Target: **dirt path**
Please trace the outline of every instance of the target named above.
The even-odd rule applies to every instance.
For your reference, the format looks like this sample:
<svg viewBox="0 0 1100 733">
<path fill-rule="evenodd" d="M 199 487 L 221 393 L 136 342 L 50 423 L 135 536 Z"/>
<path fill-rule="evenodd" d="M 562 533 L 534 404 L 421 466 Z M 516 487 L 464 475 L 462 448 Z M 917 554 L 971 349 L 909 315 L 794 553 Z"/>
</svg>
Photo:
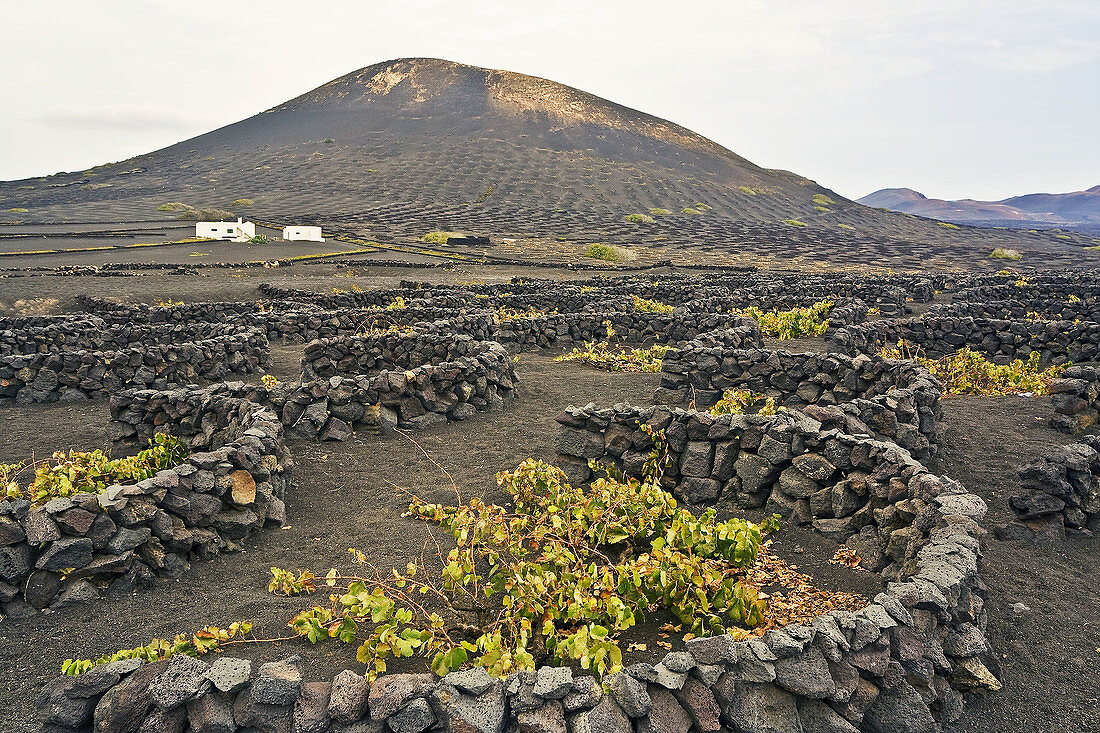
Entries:
<svg viewBox="0 0 1100 733">
<path fill-rule="evenodd" d="M 1097 594 L 1095 566 L 1100 554 L 1100 537 L 1071 536 L 1064 541 L 1042 542 L 1002 541 L 989 534 L 982 577 L 989 588 L 990 620 L 988 636 L 1001 661 L 1004 689 L 996 695 L 968 698 L 963 717 L 953 728 L 954 733 L 1001 733 L 1005 731 L 1084 733 L 1100 730 L 1100 598 Z M 947 435 L 938 470 L 957 479 L 989 503 L 987 526 L 1012 518 L 1006 500 L 1020 489 L 1014 468 L 1051 446 L 1072 442 L 1072 438 L 1053 431 L 1046 423 L 1051 413 L 1049 398 L 955 398 L 944 401 Z M 1013 610 L 1021 602 L 1030 610 Z"/>
</svg>

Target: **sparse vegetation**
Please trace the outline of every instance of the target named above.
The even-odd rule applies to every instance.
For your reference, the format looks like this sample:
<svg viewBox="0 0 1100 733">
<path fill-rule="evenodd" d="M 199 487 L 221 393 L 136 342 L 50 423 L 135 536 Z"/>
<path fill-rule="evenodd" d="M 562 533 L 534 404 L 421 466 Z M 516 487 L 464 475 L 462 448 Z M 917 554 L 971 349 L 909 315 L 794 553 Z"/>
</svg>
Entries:
<svg viewBox="0 0 1100 733">
<path fill-rule="evenodd" d="M 777 405 L 774 399 L 770 396 L 759 394 L 747 389 L 729 389 L 724 391 L 723 396 L 708 412 L 716 415 L 727 414 L 749 414 L 772 415 L 787 408 Z"/>
<path fill-rule="evenodd" d="M 20 207 L 13 207 L 6 210 L 10 213 L 28 213 L 28 209 Z"/>
<path fill-rule="evenodd" d="M 1015 261 L 1022 259 L 1023 255 L 1020 251 L 1013 249 L 1000 247 L 996 247 L 990 255 L 990 258 L 997 259 L 1003 259 Z"/>
<path fill-rule="evenodd" d="M 55 498 L 66 497 L 81 493 L 99 493 L 111 484 L 128 484 L 150 478 L 159 471 L 180 464 L 189 454 L 184 443 L 175 437 L 159 432 L 150 440 L 148 448 L 129 458 L 112 459 L 103 450 L 55 452 L 50 459 L 12 464 L 0 464 L 0 497 L 11 499 L 26 499 L 35 504 L 42 504 Z M 33 479 L 25 486 L 20 485 L 20 474 L 33 468 Z"/>
<path fill-rule="evenodd" d="M 234 214 L 228 211 L 212 208 L 189 208 L 179 214 L 178 218 L 193 221 L 228 221 L 234 219 Z"/>
<path fill-rule="evenodd" d="M 230 206 L 236 208 L 245 207 L 249 207 L 253 206 L 255 202 L 251 199 L 247 198 L 239 198 L 230 203 Z"/>
<path fill-rule="evenodd" d="M 1006 365 L 995 364 L 978 352 L 967 346 L 955 353 L 938 359 L 930 359 L 923 356 L 917 348 L 900 341 L 896 346 L 880 349 L 880 356 L 892 359 L 914 359 L 928 369 L 944 386 L 944 394 L 951 396 L 965 395 L 998 396 L 1025 394 L 1046 395 L 1050 393 L 1050 383 L 1064 372 L 1066 365 L 1054 365 L 1044 370 L 1040 368 L 1040 353 L 1033 350 L 1026 360 L 1016 359 Z"/>
<path fill-rule="evenodd" d="M 940 221 L 941 222 L 937 222 L 938 226 L 949 229 L 959 229 L 959 226 L 953 223 Z"/>
<path fill-rule="evenodd" d="M 584 252 L 585 257 L 611 262 L 621 262 L 627 259 L 625 251 L 618 247 L 612 245 L 602 244 L 592 244 Z"/>
<path fill-rule="evenodd" d="M 606 334 L 604 341 L 586 341 L 582 348 L 575 347 L 568 353 L 555 358 L 555 362 L 577 361 L 605 371 L 621 372 L 654 373 L 661 371 L 661 364 L 668 347 L 661 344 L 654 344 L 648 347 L 638 348 L 630 348 L 622 346 L 612 347 L 610 341 L 616 334 L 610 322 L 605 320 Z"/>
<path fill-rule="evenodd" d="M 819 301 L 812 306 L 764 312 L 754 306 L 732 311 L 736 315 L 750 318 L 758 322 L 764 335 L 781 339 L 785 339 L 823 335 L 828 327 L 827 315 L 834 305 L 833 301 Z"/>
<path fill-rule="evenodd" d="M 796 219 L 786 219 L 785 223 L 791 226 L 802 227 L 808 226 L 807 223 L 801 221 Z"/>
<path fill-rule="evenodd" d="M 691 215 L 700 215 L 702 212 L 695 208 L 690 207 L 686 207 L 681 210 L 681 213 Z"/>
<path fill-rule="evenodd" d="M 451 237 L 461 237 L 465 235 L 460 232 L 438 231 L 431 231 L 421 237 L 421 241 L 426 243 L 441 244 L 446 244 Z"/>
<path fill-rule="evenodd" d="M 182 202 L 167 202 L 157 207 L 157 211 L 170 212 L 180 212 L 192 210 L 194 208 Z"/>
<path fill-rule="evenodd" d="M 815 205 L 819 207 L 825 207 L 837 203 L 825 194 L 818 193 L 813 196 L 812 200 Z"/>
<path fill-rule="evenodd" d="M 254 244 L 268 244 L 271 242 L 265 234 L 259 234 L 254 236 L 249 239 L 249 243 Z"/>
<path fill-rule="evenodd" d="M 645 214 L 635 213 L 624 216 L 626 222 L 640 224 L 651 224 L 655 223 L 655 219 L 651 216 Z"/>
<path fill-rule="evenodd" d="M 634 309 L 640 312 L 663 313 L 672 313 L 674 309 L 673 305 L 666 304 L 656 300 L 646 299 L 632 293 L 631 297 Z"/>
<path fill-rule="evenodd" d="M 665 208 L 655 207 L 650 209 L 650 214 L 654 216 L 663 216 L 671 214 L 671 210 Z"/>
</svg>

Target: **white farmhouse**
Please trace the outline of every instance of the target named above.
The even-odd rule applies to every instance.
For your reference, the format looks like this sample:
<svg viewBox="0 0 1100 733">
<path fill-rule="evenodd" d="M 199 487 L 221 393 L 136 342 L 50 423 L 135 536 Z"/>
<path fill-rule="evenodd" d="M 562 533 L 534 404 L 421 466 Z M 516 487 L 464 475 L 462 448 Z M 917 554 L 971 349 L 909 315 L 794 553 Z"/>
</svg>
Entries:
<svg viewBox="0 0 1100 733">
<path fill-rule="evenodd" d="M 288 241 L 303 241 L 324 242 L 325 240 L 322 235 L 322 229 L 318 226 L 288 226 L 283 229 L 282 239 Z"/>
<path fill-rule="evenodd" d="M 255 236 L 255 224 L 251 222 L 246 222 L 239 218 L 236 222 L 227 222 L 223 221 L 213 222 L 196 222 L 196 237 L 198 237 L 239 242 L 247 242 Z"/>
</svg>

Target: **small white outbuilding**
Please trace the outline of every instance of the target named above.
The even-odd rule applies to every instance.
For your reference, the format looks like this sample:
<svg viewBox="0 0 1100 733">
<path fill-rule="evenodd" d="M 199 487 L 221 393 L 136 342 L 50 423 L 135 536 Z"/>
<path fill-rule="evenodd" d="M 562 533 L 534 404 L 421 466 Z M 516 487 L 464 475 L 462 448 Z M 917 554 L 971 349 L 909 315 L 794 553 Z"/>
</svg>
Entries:
<svg viewBox="0 0 1100 733">
<path fill-rule="evenodd" d="M 236 222 L 227 222 L 223 221 L 211 222 L 196 222 L 196 237 L 198 237 L 239 242 L 247 242 L 255 236 L 255 224 L 251 222 L 246 222 L 239 218 Z"/>
<path fill-rule="evenodd" d="M 288 226 L 283 229 L 282 239 L 288 241 L 303 241 L 324 242 L 325 240 L 322 235 L 322 229 L 318 226 Z"/>
</svg>

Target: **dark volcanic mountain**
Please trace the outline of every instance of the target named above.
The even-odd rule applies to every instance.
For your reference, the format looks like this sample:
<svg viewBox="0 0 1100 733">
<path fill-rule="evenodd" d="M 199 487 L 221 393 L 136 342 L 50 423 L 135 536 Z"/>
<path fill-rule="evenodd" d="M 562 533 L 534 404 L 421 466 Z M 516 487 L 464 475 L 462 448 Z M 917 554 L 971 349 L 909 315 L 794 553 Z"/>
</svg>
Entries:
<svg viewBox="0 0 1100 733">
<path fill-rule="evenodd" d="M 882 189 L 859 199 L 859 203 L 951 222 L 979 224 L 1026 224 L 1034 222 L 1060 226 L 1094 228 L 1100 227 L 1100 184 L 1087 190 L 1058 194 L 1039 193 L 1013 197 L 997 201 L 982 201 L 970 199 L 948 200 L 929 198 L 918 192 L 907 188 Z"/>
<path fill-rule="evenodd" d="M 1004 242 L 981 232 L 948 231 L 932 222 L 864 207 L 793 173 L 762 168 L 688 129 L 566 86 L 535 77 L 430 59 L 403 59 L 363 68 L 253 117 L 147 155 L 81 172 L 0 184 L 0 211 L 27 209 L 13 217 L 24 222 L 165 220 L 156 207 L 169 202 L 223 209 L 261 221 L 313 223 L 379 240 L 417 237 L 434 228 L 553 242 L 607 241 L 643 245 L 658 253 L 676 247 L 720 253 L 761 252 L 778 257 L 843 258 L 868 263 L 867 247 L 891 264 L 895 253 L 924 264 L 941 252 L 913 252 L 912 241 L 953 247 L 964 240 L 984 249 Z M 630 214 L 654 215 L 656 222 L 627 222 Z M 249 198 L 254 205 L 233 204 Z"/>
</svg>

